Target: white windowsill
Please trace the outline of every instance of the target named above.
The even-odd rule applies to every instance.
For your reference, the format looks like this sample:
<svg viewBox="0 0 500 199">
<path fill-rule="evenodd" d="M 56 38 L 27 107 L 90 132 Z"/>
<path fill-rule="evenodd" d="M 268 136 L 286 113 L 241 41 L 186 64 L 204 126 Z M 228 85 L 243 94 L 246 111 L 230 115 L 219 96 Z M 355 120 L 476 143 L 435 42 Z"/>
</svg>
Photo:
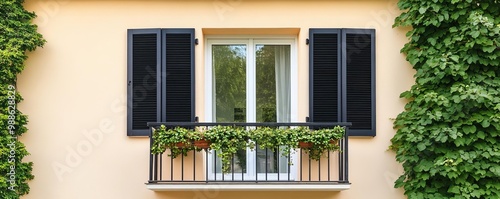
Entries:
<svg viewBox="0 0 500 199">
<path fill-rule="evenodd" d="M 351 184 L 334 184 L 312 183 L 300 183 L 295 184 L 279 183 L 236 183 L 179 183 L 157 184 L 146 184 L 147 188 L 154 191 L 178 191 L 201 190 L 208 190 L 231 191 L 341 191 L 350 189 Z"/>
</svg>

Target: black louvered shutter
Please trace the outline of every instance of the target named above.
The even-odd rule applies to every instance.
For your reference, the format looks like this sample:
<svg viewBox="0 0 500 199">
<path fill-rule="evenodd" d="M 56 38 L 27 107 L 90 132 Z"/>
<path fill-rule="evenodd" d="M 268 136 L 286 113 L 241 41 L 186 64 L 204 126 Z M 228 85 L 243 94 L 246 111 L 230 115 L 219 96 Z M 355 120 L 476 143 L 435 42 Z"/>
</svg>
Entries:
<svg viewBox="0 0 500 199">
<path fill-rule="evenodd" d="M 374 84 L 375 80 L 374 53 L 374 30 L 355 30 L 345 29 L 343 33 L 344 42 L 343 51 L 343 64 L 346 72 L 345 99 L 345 110 L 344 117 L 346 122 L 351 122 L 352 124 L 350 133 L 354 135 L 365 136 L 375 136 L 375 88 Z"/>
<path fill-rule="evenodd" d="M 194 111 L 194 94 L 195 90 L 194 65 L 194 29 L 166 29 L 162 30 L 163 44 L 162 65 L 164 77 L 162 104 L 163 104 L 162 121 L 167 122 L 192 122 L 195 120 Z"/>
<path fill-rule="evenodd" d="M 160 85 L 157 80 L 160 69 L 160 33 L 159 29 L 142 29 L 140 30 L 128 30 L 128 75 L 127 73 L 128 87 L 127 92 L 128 98 L 127 103 L 128 107 L 127 112 L 128 116 L 127 123 L 127 135 L 134 136 L 144 136 L 149 135 L 149 129 L 146 122 L 156 122 L 160 121 L 159 108 L 159 91 Z"/>
<path fill-rule="evenodd" d="M 310 121 L 315 122 L 348 122 L 352 123 L 349 133 L 349 135 L 360 136 L 375 136 L 375 31 L 372 29 L 310 29 Z"/>
<path fill-rule="evenodd" d="M 340 122 L 340 83 L 340 33 L 337 29 L 310 29 L 310 47 L 310 88 L 310 113 L 309 118 L 311 122 Z"/>
</svg>

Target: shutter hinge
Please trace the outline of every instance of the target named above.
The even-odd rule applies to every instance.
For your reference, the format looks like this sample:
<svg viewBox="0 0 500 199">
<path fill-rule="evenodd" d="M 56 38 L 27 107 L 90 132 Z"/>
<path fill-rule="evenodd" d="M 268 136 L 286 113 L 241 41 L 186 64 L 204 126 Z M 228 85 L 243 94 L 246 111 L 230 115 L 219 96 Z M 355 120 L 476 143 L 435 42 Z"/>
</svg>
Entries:
<svg viewBox="0 0 500 199">
<path fill-rule="evenodd" d="M 309 39 L 306 39 L 306 45 L 309 45 L 310 42 Z"/>
<path fill-rule="evenodd" d="M 310 117 L 306 117 L 305 120 L 306 122 L 310 122 Z"/>
<path fill-rule="evenodd" d="M 199 121 L 199 117 L 197 116 L 195 116 L 194 122 L 198 123 Z"/>
<path fill-rule="evenodd" d="M 195 40 L 195 45 L 198 45 L 199 43 L 199 41 L 197 37 Z"/>
<path fill-rule="evenodd" d="M 129 79 L 128 84 L 129 87 L 131 85 L 131 81 Z"/>
</svg>

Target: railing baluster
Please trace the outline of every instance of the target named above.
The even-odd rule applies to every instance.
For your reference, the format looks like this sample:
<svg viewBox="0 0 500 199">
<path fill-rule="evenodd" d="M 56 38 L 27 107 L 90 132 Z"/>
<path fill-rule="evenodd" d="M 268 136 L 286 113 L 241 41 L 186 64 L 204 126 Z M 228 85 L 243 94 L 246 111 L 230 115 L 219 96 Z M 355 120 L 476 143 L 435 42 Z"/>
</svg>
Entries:
<svg viewBox="0 0 500 199">
<path fill-rule="evenodd" d="M 309 153 L 308 162 L 308 181 L 311 181 L 311 160 L 310 155 Z"/>
<path fill-rule="evenodd" d="M 185 155 L 181 154 L 181 181 L 184 181 L 184 156 Z M 181 150 L 183 150 L 182 148 Z"/>
<path fill-rule="evenodd" d="M 234 154 L 232 154 L 231 163 L 231 167 L 232 173 L 231 171 L 232 180 L 230 181 L 234 181 Z"/>
<path fill-rule="evenodd" d="M 205 180 L 208 184 L 209 178 L 209 165 L 207 164 L 209 161 L 209 154 L 208 149 L 205 149 L 205 157 L 206 155 L 205 159 L 206 163 L 205 161 Z M 215 172 L 215 167 L 214 170 Z"/>
<path fill-rule="evenodd" d="M 288 161 L 287 164 L 287 169 L 288 181 L 290 181 L 291 169 L 291 164 L 290 166 L 291 158 L 291 152 L 289 152 L 287 156 Z"/>
<path fill-rule="evenodd" d="M 173 178 L 174 173 L 173 169 L 174 171 L 173 167 L 174 169 L 173 164 L 173 158 L 170 154 L 170 164 L 171 168 L 169 169 L 171 169 L 170 173 L 171 181 L 173 181 Z M 162 162 L 161 160 L 160 163 Z"/>
<path fill-rule="evenodd" d="M 331 162 L 330 156 L 330 152 L 328 152 L 327 157 L 328 160 L 327 165 L 327 175 L 328 173 L 327 181 L 330 181 L 330 173 L 331 175 L 330 170 L 330 160 Z"/>
<path fill-rule="evenodd" d="M 255 157 L 255 173 L 256 173 L 255 177 L 255 181 L 258 181 L 258 170 L 257 172 L 258 166 L 258 162 L 257 151 L 259 146 L 257 145 L 259 144 L 256 144 L 255 153 L 256 154 Z"/>
<path fill-rule="evenodd" d="M 266 148 L 265 151 L 265 181 L 268 181 L 268 148 Z"/>
<path fill-rule="evenodd" d="M 321 181 L 321 156 L 320 159 L 316 162 L 318 162 L 318 181 Z"/>
<path fill-rule="evenodd" d="M 149 175 L 149 181 L 150 183 L 153 179 L 153 172 L 154 168 L 153 161 L 153 156 L 154 156 L 151 150 L 153 145 L 153 138 L 152 134 L 153 130 L 151 129 L 150 141 L 149 156 L 150 156 Z"/>
<path fill-rule="evenodd" d="M 338 156 L 339 162 L 339 181 L 343 181 L 344 179 L 344 164 L 343 151 L 339 151 L 339 158 Z M 343 145 L 344 140 L 340 140 L 342 141 L 339 141 L 340 149 L 343 150 L 344 143 Z"/>
<path fill-rule="evenodd" d="M 193 150 L 193 181 L 196 181 L 196 150 Z"/>
<path fill-rule="evenodd" d="M 245 165 L 244 164 L 245 168 L 246 169 L 240 168 L 242 169 L 241 174 L 241 178 L 242 176 L 241 181 L 244 181 L 244 173 L 249 171 L 247 171 L 248 167 L 247 169 L 247 164 L 246 163 L 249 161 L 245 161 Z M 240 162 L 242 161 L 240 160 L 239 160 Z"/>
<path fill-rule="evenodd" d="M 155 164 L 154 168 L 155 166 L 154 177 L 154 181 L 157 181 L 158 179 L 158 171 L 159 169 L 161 170 L 162 168 L 158 168 L 158 155 L 155 155 L 154 158 L 154 166 Z"/>
<path fill-rule="evenodd" d="M 280 181 L 280 160 L 279 162 L 280 157 L 280 153 L 279 146 L 277 150 L 275 149 L 276 151 L 273 152 L 273 157 L 275 154 L 276 153 L 277 153 L 276 162 L 277 162 L 276 165 L 277 176 L 277 180 Z"/>
<path fill-rule="evenodd" d="M 300 155 L 299 162 L 300 160 L 300 181 L 303 181 L 303 162 L 302 155 L 303 157 L 302 153 L 302 149 L 300 147 L 299 151 Z"/>
<path fill-rule="evenodd" d="M 345 157 L 344 163 L 345 165 L 345 172 L 344 170 L 345 178 L 345 182 L 347 183 L 349 182 L 348 173 L 348 138 L 349 126 L 344 127 L 346 128 L 344 136 L 344 140 L 345 144 L 343 149 Z"/>
</svg>

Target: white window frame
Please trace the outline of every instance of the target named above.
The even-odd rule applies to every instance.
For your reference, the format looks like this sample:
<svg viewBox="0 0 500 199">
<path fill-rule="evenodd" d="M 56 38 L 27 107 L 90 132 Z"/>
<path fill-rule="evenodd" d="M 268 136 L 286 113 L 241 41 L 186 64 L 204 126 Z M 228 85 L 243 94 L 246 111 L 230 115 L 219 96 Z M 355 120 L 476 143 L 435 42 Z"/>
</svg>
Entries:
<svg viewBox="0 0 500 199">
<path fill-rule="evenodd" d="M 246 112 L 247 122 L 256 122 L 256 85 L 255 46 L 260 44 L 265 45 L 290 45 L 290 75 L 291 99 L 290 122 L 297 122 L 298 102 L 298 79 L 297 38 L 293 36 L 260 36 L 256 35 L 246 36 L 227 36 L 222 35 L 218 36 L 212 36 L 205 38 L 205 116 L 206 122 L 214 122 L 214 112 L 215 108 L 213 92 L 214 90 L 213 79 L 212 56 L 212 45 L 226 45 L 243 44 L 247 46 L 246 69 L 246 74 L 247 80 L 246 85 L 247 89 L 246 100 Z M 255 164 L 256 160 L 255 150 L 247 150 L 247 159 L 247 171 L 242 177 L 247 180 L 265 179 L 265 174 L 256 172 Z M 213 151 L 209 154 L 207 163 L 209 175 L 209 180 L 222 180 L 222 173 L 211 172 L 215 170 L 213 167 Z M 296 151 L 291 154 L 290 180 L 296 180 L 298 159 Z M 234 179 L 232 174 L 224 174 L 224 180 L 241 180 L 241 173 L 234 173 Z M 278 174 L 267 174 L 267 180 L 278 180 Z M 279 180 L 288 180 L 288 173 L 279 173 Z"/>
</svg>

